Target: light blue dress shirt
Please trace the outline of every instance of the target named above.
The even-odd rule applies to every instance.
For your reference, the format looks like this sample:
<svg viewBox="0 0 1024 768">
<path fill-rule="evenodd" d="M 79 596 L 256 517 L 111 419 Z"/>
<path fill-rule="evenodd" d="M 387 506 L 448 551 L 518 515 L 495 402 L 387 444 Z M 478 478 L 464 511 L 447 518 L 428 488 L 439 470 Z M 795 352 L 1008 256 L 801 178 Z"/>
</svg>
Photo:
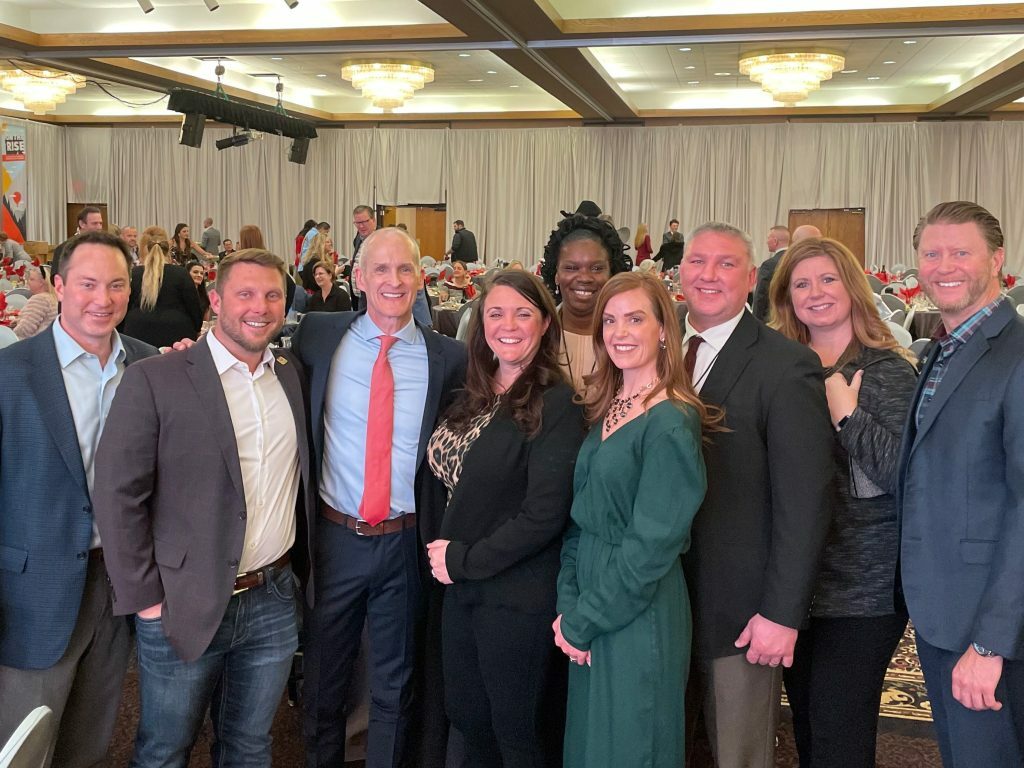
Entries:
<svg viewBox="0 0 1024 768">
<path fill-rule="evenodd" d="M 324 410 L 325 430 L 320 489 L 323 499 L 334 508 L 356 518 L 363 495 L 367 426 L 372 368 L 380 350 L 379 336 L 385 335 L 370 318 L 367 313 L 354 321 L 340 343 L 333 357 L 327 384 Z M 415 322 L 411 321 L 395 334 L 399 339 L 387 353 L 395 381 L 393 426 L 390 519 L 415 510 L 414 480 L 428 384 L 428 359 L 425 341 Z"/>
<path fill-rule="evenodd" d="M 85 350 L 62 328 L 59 315 L 52 325 L 56 351 L 75 426 L 90 495 L 93 489 L 95 452 L 117 387 L 123 375 L 126 354 L 119 336 L 114 330 L 112 349 L 105 366 L 101 366 L 97 356 Z M 94 521 L 91 548 L 100 547 L 99 534 Z"/>
</svg>

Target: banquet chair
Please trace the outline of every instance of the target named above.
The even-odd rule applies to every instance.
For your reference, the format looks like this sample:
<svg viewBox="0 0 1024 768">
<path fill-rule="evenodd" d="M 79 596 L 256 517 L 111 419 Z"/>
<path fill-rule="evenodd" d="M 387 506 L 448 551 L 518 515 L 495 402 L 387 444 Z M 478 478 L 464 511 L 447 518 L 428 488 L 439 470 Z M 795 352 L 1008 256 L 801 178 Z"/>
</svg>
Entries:
<svg viewBox="0 0 1024 768">
<path fill-rule="evenodd" d="M 882 281 L 876 276 L 872 274 L 868 274 L 866 277 L 872 292 L 876 293 L 880 293 L 883 286 Z"/>
<path fill-rule="evenodd" d="M 453 267 L 450 262 L 446 262 L 440 267 L 439 272 L 439 279 L 444 280 L 450 277 L 453 273 Z"/>
<path fill-rule="evenodd" d="M 48 762 L 50 743 L 56 726 L 51 709 L 46 706 L 39 706 L 29 713 L 0 751 L 0 768 L 43 768 Z"/>
<path fill-rule="evenodd" d="M 1017 304 L 1016 309 L 1017 313 L 1023 317 L 1024 317 L 1024 304 Z"/>
<path fill-rule="evenodd" d="M 28 301 L 27 297 L 21 294 L 16 294 L 12 292 L 6 296 L 8 310 L 16 310 L 20 311 Z"/>
<path fill-rule="evenodd" d="M 894 273 L 904 273 L 908 267 L 903 264 L 895 264 L 890 267 L 890 271 Z"/>
<path fill-rule="evenodd" d="M 891 294 L 892 295 L 897 295 L 899 289 L 904 287 L 902 283 L 892 282 L 883 286 L 878 295 L 882 296 Z"/>
<path fill-rule="evenodd" d="M 913 342 L 913 338 L 909 331 L 897 324 L 891 321 L 887 321 L 887 324 L 897 342 L 905 348 L 909 348 Z"/>
<path fill-rule="evenodd" d="M 916 307 L 911 307 L 908 312 L 902 324 L 905 329 L 911 330 L 913 321 L 916 313 Z"/>
<path fill-rule="evenodd" d="M 1016 305 L 1024 304 L 1024 284 L 1010 289 L 1007 293 L 1007 296 L 1015 301 Z"/>
<path fill-rule="evenodd" d="M 918 287 L 919 283 L 918 278 L 914 275 L 905 275 L 903 281 L 906 288 L 911 289 Z"/>
<path fill-rule="evenodd" d="M 888 319 L 888 321 L 899 325 L 904 328 L 907 312 L 902 308 L 894 311 Z"/>
<path fill-rule="evenodd" d="M 32 294 L 30 289 L 22 287 L 23 288 L 16 288 L 9 291 L 6 295 L 9 297 L 13 295 L 18 295 L 30 298 Z"/>
<path fill-rule="evenodd" d="M 904 281 L 908 277 L 917 277 L 919 273 L 917 268 L 910 268 L 903 271 L 903 275 Z"/>
<path fill-rule="evenodd" d="M 436 261 L 433 257 L 429 256 L 423 256 L 420 260 L 420 266 L 424 268 L 434 267 L 436 265 Z"/>
<path fill-rule="evenodd" d="M 890 293 L 882 293 L 880 295 L 883 302 L 894 312 L 902 310 L 906 310 L 906 305 L 904 301 L 897 296 Z"/>
<path fill-rule="evenodd" d="M 5 278 L 0 278 L 0 292 L 6 293 L 14 288 L 13 283 L 9 280 Z"/>
<path fill-rule="evenodd" d="M 12 329 L 8 327 L 0 325 L 0 349 L 8 346 L 18 341 L 18 337 Z"/>
<path fill-rule="evenodd" d="M 921 339 L 914 340 L 909 347 L 909 349 L 920 361 L 924 357 L 923 353 L 926 348 L 932 341 L 932 339 L 926 338 L 919 338 Z"/>
</svg>

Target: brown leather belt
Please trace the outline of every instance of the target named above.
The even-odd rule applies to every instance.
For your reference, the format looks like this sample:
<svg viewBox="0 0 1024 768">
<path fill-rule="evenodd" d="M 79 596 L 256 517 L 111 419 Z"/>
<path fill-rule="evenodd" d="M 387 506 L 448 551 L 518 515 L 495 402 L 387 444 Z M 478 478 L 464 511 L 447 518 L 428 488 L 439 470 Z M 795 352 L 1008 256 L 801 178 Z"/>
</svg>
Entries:
<svg viewBox="0 0 1024 768">
<path fill-rule="evenodd" d="M 372 527 L 365 521 L 340 512 L 321 500 L 321 516 L 334 523 L 345 526 L 362 536 L 378 536 L 396 533 L 416 526 L 416 513 L 407 513 L 396 518 L 385 520 Z"/>
<path fill-rule="evenodd" d="M 267 571 L 272 570 L 277 570 L 287 565 L 290 561 L 290 554 L 286 552 L 281 558 L 259 569 L 241 574 L 237 576 L 234 582 L 234 588 L 233 595 L 240 593 L 255 587 L 262 586 L 266 583 L 267 575 Z"/>
</svg>

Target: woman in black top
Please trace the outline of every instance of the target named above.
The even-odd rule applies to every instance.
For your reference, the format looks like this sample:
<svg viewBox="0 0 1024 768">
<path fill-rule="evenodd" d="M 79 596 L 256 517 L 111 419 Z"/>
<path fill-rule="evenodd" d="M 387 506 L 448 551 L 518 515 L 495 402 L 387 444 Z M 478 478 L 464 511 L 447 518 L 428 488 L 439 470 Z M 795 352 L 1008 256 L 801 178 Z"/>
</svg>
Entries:
<svg viewBox="0 0 1024 768">
<path fill-rule="evenodd" d="M 333 279 L 333 270 L 330 264 L 321 262 L 316 264 L 312 269 L 313 276 L 318 290 L 311 296 L 307 305 L 307 311 L 311 312 L 318 311 L 326 312 L 349 311 L 352 307 L 350 298 L 347 292 L 336 284 Z"/>
<path fill-rule="evenodd" d="M 196 287 L 202 313 L 202 319 L 204 322 L 210 319 L 210 309 L 211 305 L 206 286 L 206 271 L 204 266 L 197 261 L 193 261 L 188 264 L 186 268 Z"/>
<path fill-rule="evenodd" d="M 885 671 L 907 623 L 906 609 L 893 603 L 898 544 L 895 491 L 898 457 L 903 425 L 917 383 L 912 354 L 900 347 L 876 309 L 865 275 L 855 257 L 839 241 L 814 237 L 789 248 L 780 261 L 770 288 L 774 327 L 787 336 L 811 347 L 819 356 L 825 369 L 826 391 L 835 437 L 834 449 L 836 490 L 832 521 L 812 604 L 809 626 L 799 633 L 792 667 L 784 672 L 801 768 L 870 768 L 874 766 L 878 712 Z"/>
<path fill-rule="evenodd" d="M 584 432 L 582 408 L 572 402 L 574 393 L 558 366 L 559 333 L 552 299 L 538 279 L 524 272 L 500 272 L 486 286 L 470 325 L 466 387 L 433 434 L 426 451 L 430 468 L 448 491 L 421 522 L 433 577 L 445 587 L 442 628 L 445 710 L 465 739 L 467 765 L 482 766 L 561 766 L 567 666 L 552 643 L 561 540 L 571 505 L 573 469 Z"/>
<path fill-rule="evenodd" d="M 184 223 L 178 223 L 175 228 L 173 237 L 170 244 L 170 258 L 172 263 L 182 266 L 195 259 L 201 258 L 212 259 L 213 257 L 200 246 L 190 240 L 190 231 L 188 225 Z M 140 245 L 140 254 L 143 253 Z"/>
<path fill-rule="evenodd" d="M 140 251 L 143 255 L 143 264 L 133 268 L 131 274 L 131 292 L 124 327 L 125 334 L 157 347 L 168 346 L 184 338 L 196 339 L 202 323 L 203 314 L 195 284 L 185 268 L 169 263 L 171 250 L 166 231 L 158 227 L 148 227 L 140 236 Z"/>
</svg>

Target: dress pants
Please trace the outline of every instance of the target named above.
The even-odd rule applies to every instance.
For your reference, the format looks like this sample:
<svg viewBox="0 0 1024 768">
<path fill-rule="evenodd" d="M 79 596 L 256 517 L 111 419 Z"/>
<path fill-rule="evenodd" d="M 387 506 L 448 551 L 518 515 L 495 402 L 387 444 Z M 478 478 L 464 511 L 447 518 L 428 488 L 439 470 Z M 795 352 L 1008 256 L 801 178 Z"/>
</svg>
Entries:
<svg viewBox="0 0 1024 768">
<path fill-rule="evenodd" d="M 182 661 L 163 633 L 161 618 L 136 620 L 139 667 L 140 719 L 131 768 L 185 768 L 209 707 L 213 724 L 212 765 L 216 768 L 271 768 L 271 730 L 298 644 L 296 587 L 292 568 L 267 569 L 267 583 L 234 595 L 208 648 L 193 662 Z"/>
<path fill-rule="evenodd" d="M 781 703 L 782 668 L 750 664 L 743 653 L 716 659 L 693 660 L 687 694 L 687 756 L 694 754 L 690 742 L 701 713 L 717 768 L 774 768 L 774 758 Z"/>
<path fill-rule="evenodd" d="M 364 624 L 367 628 L 370 689 L 371 698 L 365 768 L 389 768 L 400 765 L 408 732 L 415 640 L 415 623 L 420 611 L 421 592 L 418 535 L 415 527 L 380 536 L 362 536 L 345 526 L 320 517 L 317 522 L 314 608 L 309 613 L 307 645 L 304 654 L 304 729 L 307 767 L 338 767 L 345 761 L 346 702 L 349 698 L 352 672 Z"/>
<path fill-rule="evenodd" d="M 1024 661 L 1004 660 L 1002 674 L 994 696 L 1003 705 L 1001 710 L 973 711 L 961 705 L 952 695 L 952 671 L 964 652 L 942 649 L 931 645 L 918 633 L 917 647 L 924 674 L 940 751 L 945 768 L 1019 768 L 1024 764 L 1024 732 L 1021 728 L 1021 714 L 1024 710 Z"/>
<path fill-rule="evenodd" d="M 52 668 L 37 670 L 26 670 L 0 666 L 0 745 L 4 744 L 25 717 L 38 706 L 47 705 L 53 712 L 57 726 L 51 751 L 53 764 L 62 768 L 74 768 L 104 764 L 121 699 L 123 680 L 127 667 L 131 644 L 127 619 L 112 614 L 111 591 L 102 560 L 90 561 L 78 616 L 65 653 Z"/>
<path fill-rule="evenodd" d="M 902 613 L 871 617 L 811 618 L 808 628 L 800 632 L 796 646 L 793 666 L 782 671 L 793 717 L 794 734 L 801 768 L 874 768 L 879 705 L 886 670 L 906 626 L 907 616 Z"/>
<path fill-rule="evenodd" d="M 464 737 L 465 753 L 461 765 L 465 768 L 557 768 L 562 762 L 567 684 L 567 660 L 553 644 L 551 626 L 555 615 L 522 613 L 495 606 L 462 604 L 458 594 L 445 595 L 442 630 L 443 644 L 445 705 L 452 724 Z"/>
</svg>

